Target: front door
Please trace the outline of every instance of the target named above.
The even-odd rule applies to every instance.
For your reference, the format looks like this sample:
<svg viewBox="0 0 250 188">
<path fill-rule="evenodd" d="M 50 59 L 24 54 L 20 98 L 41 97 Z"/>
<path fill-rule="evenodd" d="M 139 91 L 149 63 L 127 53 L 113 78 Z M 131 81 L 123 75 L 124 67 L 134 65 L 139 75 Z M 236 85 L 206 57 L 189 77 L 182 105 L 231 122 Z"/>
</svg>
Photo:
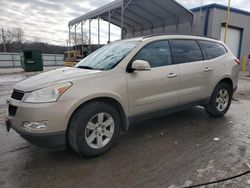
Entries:
<svg viewBox="0 0 250 188">
<path fill-rule="evenodd" d="M 127 77 L 128 91 L 130 111 L 131 116 L 135 116 L 157 111 L 164 109 L 178 106 L 179 88 L 180 77 L 178 65 L 174 65 L 172 59 L 170 47 L 169 42 L 166 40 L 162 41 L 158 41 L 145 45 L 133 59 L 132 61 L 137 60 L 143 60 L 149 62 L 151 69 L 150 71 L 135 71 L 132 73 L 127 73 Z"/>
</svg>

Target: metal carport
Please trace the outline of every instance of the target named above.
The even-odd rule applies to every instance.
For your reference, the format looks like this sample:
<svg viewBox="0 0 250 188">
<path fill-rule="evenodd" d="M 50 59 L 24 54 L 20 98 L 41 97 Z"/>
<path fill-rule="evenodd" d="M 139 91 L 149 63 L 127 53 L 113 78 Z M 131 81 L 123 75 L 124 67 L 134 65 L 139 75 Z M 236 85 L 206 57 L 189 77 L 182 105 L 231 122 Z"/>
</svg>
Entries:
<svg viewBox="0 0 250 188">
<path fill-rule="evenodd" d="M 70 21 L 68 25 L 69 29 L 69 44 L 71 44 L 71 40 L 70 33 L 71 35 L 71 30 L 74 26 L 76 36 L 76 29 L 79 24 L 81 27 L 81 35 L 83 35 L 83 23 L 84 25 L 88 19 L 89 21 L 89 44 L 91 44 L 91 21 L 94 19 L 98 19 L 98 45 L 100 42 L 100 19 L 108 22 L 108 41 L 110 41 L 110 24 L 113 24 L 121 28 L 121 38 L 128 38 L 128 36 L 135 36 L 135 33 L 143 35 L 143 31 L 150 30 L 152 35 L 155 28 L 161 28 L 163 33 L 165 32 L 165 28 L 169 26 L 176 26 L 177 33 L 179 25 L 185 23 L 189 23 L 192 29 L 194 19 L 194 15 L 191 11 L 187 9 L 177 2 L 173 0 L 116 0 L 108 4 Z"/>
</svg>

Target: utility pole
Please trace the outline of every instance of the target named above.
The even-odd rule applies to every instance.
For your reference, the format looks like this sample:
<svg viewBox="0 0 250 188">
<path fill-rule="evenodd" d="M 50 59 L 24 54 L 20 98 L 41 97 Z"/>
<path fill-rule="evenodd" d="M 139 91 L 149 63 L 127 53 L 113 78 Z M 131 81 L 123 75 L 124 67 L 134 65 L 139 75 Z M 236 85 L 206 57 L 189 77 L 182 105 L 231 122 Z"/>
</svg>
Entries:
<svg viewBox="0 0 250 188">
<path fill-rule="evenodd" d="M 228 7 L 226 19 L 226 25 L 224 37 L 224 43 L 228 42 L 227 41 L 227 35 L 228 31 L 229 23 L 230 12 L 231 0 L 228 0 Z"/>
<path fill-rule="evenodd" d="M 200 17 L 202 20 L 202 12 L 203 0 L 201 0 L 200 9 Z"/>
<path fill-rule="evenodd" d="M 6 45 L 5 40 L 4 29 L 2 27 L 2 38 L 3 44 L 4 52 L 6 52 Z"/>
</svg>

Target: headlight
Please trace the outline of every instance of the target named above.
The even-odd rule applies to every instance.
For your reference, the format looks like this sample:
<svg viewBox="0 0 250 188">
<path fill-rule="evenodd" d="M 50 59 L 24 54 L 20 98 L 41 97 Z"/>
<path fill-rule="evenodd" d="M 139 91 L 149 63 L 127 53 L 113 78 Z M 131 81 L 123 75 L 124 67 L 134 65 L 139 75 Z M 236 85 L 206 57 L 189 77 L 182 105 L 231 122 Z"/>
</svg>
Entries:
<svg viewBox="0 0 250 188">
<path fill-rule="evenodd" d="M 69 82 L 65 83 L 63 83 L 61 84 L 55 85 L 40 89 L 34 91 L 30 93 L 24 101 L 24 102 L 31 103 L 40 103 L 53 102 L 57 101 L 60 96 L 69 88 L 73 85 Z"/>
</svg>

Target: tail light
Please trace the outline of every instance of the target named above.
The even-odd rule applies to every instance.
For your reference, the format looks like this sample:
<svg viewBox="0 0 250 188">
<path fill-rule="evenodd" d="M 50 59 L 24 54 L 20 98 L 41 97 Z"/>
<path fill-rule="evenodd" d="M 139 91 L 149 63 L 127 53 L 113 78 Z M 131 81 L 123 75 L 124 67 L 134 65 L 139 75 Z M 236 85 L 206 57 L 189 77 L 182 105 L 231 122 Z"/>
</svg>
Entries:
<svg viewBox="0 0 250 188">
<path fill-rule="evenodd" d="M 238 59 L 234 59 L 235 63 L 238 63 L 236 64 L 240 65 L 240 60 Z"/>
</svg>

